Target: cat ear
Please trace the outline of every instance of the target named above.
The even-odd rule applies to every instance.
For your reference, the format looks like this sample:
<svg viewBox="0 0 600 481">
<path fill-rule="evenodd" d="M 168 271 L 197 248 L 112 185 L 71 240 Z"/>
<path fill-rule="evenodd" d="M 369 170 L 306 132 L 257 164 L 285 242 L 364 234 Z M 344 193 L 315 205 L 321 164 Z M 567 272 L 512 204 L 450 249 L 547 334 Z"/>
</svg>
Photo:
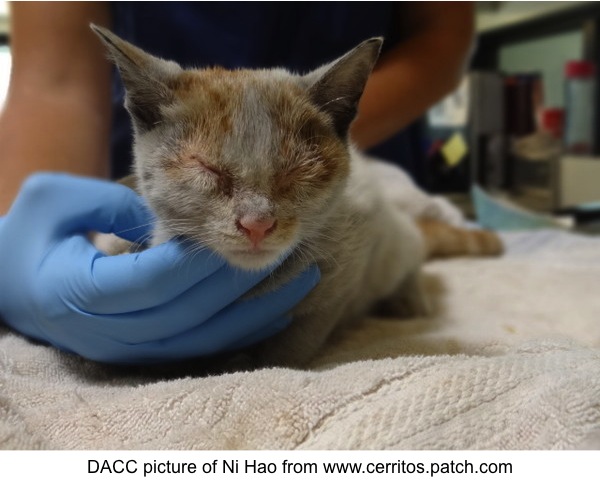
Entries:
<svg viewBox="0 0 600 481">
<path fill-rule="evenodd" d="M 333 120 L 335 129 L 339 136 L 346 139 L 350 124 L 356 116 L 358 103 L 368 78 L 379 56 L 383 40 L 379 37 L 364 41 L 352 50 L 337 60 L 310 73 L 303 78 L 309 85 L 309 94 L 314 103 L 322 110 L 330 114 Z"/>
<path fill-rule="evenodd" d="M 161 59 L 153 56 L 126 41 L 104 28 L 91 24 L 92 29 L 99 37 L 108 49 L 110 57 L 119 70 L 126 92 L 126 100 L 125 105 L 132 117 L 136 127 L 142 131 L 148 131 L 161 121 L 161 111 L 160 106 L 173 102 L 173 94 L 169 86 L 169 81 L 177 76 L 183 70 L 177 63 Z"/>
</svg>

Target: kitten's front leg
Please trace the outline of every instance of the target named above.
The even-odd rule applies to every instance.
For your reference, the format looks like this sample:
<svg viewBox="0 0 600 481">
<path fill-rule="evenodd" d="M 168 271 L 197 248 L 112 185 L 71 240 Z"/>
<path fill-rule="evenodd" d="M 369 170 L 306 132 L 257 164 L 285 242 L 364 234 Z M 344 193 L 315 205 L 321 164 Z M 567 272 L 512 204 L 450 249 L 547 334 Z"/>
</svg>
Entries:
<svg viewBox="0 0 600 481">
<path fill-rule="evenodd" d="M 258 366 L 265 367 L 302 367 L 309 363 L 323 346 L 333 330 L 340 321 L 342 308 L 331 306 L 327 309 L 321 309 L 317 312 L 296 316 L 290 326 L 282 332 L 265 341 L 252 350 L 251 357 Z"/>
<path fill-rule="evenodd" d="M 387 317 L 409 318 L 412 317 L 426 317 L 432 314 L 433 310 L 432 304 L 423 283 L 422 274 L 419 270 L 408 275 L 392 295 L 378 303 L 375 310 L 377 314 L 383 315 Z"/>
</svg>

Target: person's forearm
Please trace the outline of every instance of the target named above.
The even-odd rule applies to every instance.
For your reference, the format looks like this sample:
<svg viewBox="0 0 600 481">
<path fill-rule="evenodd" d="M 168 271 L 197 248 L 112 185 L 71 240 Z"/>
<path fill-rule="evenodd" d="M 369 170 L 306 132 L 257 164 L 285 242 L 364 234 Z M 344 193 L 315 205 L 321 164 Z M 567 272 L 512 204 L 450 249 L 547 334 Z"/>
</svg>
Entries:
<svg viewBox="0 0 600 481">
<path fill-rule="evenodd" d="M 371 76 L 359 105 L 359 114 L 352 126 L 351 135 L 354 142 L 360 149 L 367 149 L 389 138 L 422 115 L 430 107 L 454 89 L 458 84 L 466 67 L 471 52 L 473 39 L 473 28 L 472 5 L 459 1 L 458 4 L 449 3 L 444 6 L 429 4 L 417 7 L 420 11 L 422 26 L 409 38 L 384 55 L 379 62 Z"/>
<path fill-rule="evenodd" d="M 64 171 L 77 174 L 102 177 L 108 175 L 110 112 L 110 65 L 106 60 L 101 46 L 89 28 L 90 21 L 105 25 L 110 22 L 108 7 L 101 3 L 50 3 L 13 3 L 11 13 L 11 50 L 13 61 L 8 97 L 0 119 L 0 216 L 7 211 L 24 178 L 36 171 Z"/>
<path fill-rule="evenodd" d="M 85 103 L 85 99 L 70 92 L 64 95 L 50 94 L 20 99 L 18 108 L 12 108 L 9 104 L 0 120 L 0 215 L 7 211 L 23 180 L 30 174 L 36 171 L 62 171 L 91 176 L 106 177 L 108 173 L 108 113 L 94 111 Z"/>
</svg>

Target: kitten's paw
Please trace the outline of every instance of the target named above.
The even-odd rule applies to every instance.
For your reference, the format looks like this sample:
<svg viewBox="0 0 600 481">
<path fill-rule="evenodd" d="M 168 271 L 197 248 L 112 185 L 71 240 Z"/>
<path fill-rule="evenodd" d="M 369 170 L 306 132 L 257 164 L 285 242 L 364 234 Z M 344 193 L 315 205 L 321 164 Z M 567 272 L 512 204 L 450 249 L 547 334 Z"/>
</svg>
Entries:
<svg viewBox="0 0 600 481">
<path fill-rule="evenodd" d="M 88 236 L 90 240 L 98 250 L 110 256 L 118 255 L 128 253 L 134 251 L 134 244 L 115 235 L 96 232 L 91 232 Z"/>
<path fill-rule="evenodd" d="M 422 284 L 420 275 L 414 274 L 407 279 L 396 292 L 393 296 L 380 302 L 377 307 L 376 313 L 385 317 L 400 318 L 426 317 L 432 315 L 434 310 L 433 305 Z"/>
<path fill-rule="evenodd" d="M 432 303 L 422 288 L 413 290 L 413 292 L 405 296 L 405 308 L 408 315 L 412 317 L 426 317 L 432 315 L 433 311 Z"/>
</svg>

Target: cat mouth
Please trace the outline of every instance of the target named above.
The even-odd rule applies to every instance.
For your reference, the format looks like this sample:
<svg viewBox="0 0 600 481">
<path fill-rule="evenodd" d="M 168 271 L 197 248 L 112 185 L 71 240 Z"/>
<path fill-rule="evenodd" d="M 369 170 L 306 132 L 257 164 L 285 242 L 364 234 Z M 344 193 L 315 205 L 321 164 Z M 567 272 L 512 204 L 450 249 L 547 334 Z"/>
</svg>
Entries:
<svg viewBox="0 0 600 481">
<path fill-rule="evenodd" d="M 258 256 L 267 255 L 279 252 L 279 249 L 271 249 L 257 248 L 252 247 L 252 248 L 229 249 L 228 252 L 234 255 L 239 255 Z"/>
<path fill-rule="evenodd" d="M 240 268 L 251 270 L 264 268 L 275 263 L 281 258 L 284 253 L 281 249 L 272 249 L 251 247 L 253 248 L 238 248 L 222 251 L 222 254 L 229 263 Z"/>
</svg>

